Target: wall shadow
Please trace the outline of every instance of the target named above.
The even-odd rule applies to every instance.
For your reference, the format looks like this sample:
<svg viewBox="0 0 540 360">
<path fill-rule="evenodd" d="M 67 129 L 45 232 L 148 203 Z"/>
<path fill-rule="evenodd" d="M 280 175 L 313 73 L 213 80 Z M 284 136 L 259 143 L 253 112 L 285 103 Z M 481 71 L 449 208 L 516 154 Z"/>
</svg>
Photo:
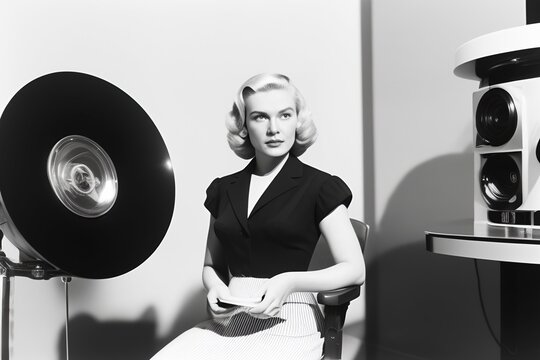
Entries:
<svg viewBox="0 0 540 360">
<path fill-rule="evenodd" d="M 156 330 L 157 324 L 155 310 L 149 307 L 138 319 L 131 321 L 112 320 L 108 321 L 99 321 L 95 318 L 86 314 L 74 316 L 69 322 L 69 352 L 70 358 L 81 360 L 121 360 L 125 359 L 138 360 L 147 360 L 157 351 Z M 59 354 L 59 359 L 66 359 L 65 338 L 65 329 L 61 329 L 58 344 Z"/>
<path fill-rule="evenodd" d="M 131 320 L 111 320 L 101 321 L 88 314 L 79 314 L 70 318 L 69 323 L 69 352 L 70 358 L 81 360 L 148 360 L 163 347 L 180 334 L 208 317 L 206 313 L 206 296 L 202 289 L 193 293 L 186 301 L 186 305 L 179 309 L 177 317 L 170 329 L 164 336 L 158 336 L 157 329 L 158 320 L 155 308 L 149 306 L 138 318 Z M 58 346 L 59 360 L 66 359 L 65 336 L 65 327 L 59 329 Z"/>
<path fill-rule="evenodd" d="M 366 253 L 368 267 L 366 287 L 366 319 L 367 353 L 368 359 L 463 359 L 497 359 L 500 352 L 490 335 L 481 312 L 473 260 L 434 254 L 426 251 L 424 232 L 437 225 L 460 219 L 473 219 L 473 169 L 471 153 L 465 152 L 438 157 L 421 164 L 407 174 L 391 196 L 380 222 L 373 232 Z M 494 322 L 498 322 L 498 264 L 484 262 L 482 266 L 482 286 L 487 292 L 486 303 L 489 315 Z"/>
</svg>

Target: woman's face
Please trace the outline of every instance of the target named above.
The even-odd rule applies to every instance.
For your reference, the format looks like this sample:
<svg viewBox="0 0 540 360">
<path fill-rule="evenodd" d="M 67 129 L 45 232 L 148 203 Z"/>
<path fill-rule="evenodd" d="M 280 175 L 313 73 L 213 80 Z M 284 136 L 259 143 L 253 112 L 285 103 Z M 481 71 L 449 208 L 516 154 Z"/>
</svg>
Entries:
<svg viewBox="0 0 540 360">
<path fill-rule="evenodd" d="M 253 94 L 247 97 L 245 101 L 246 117 L 246 125 L 251 143 L 255 150 L 256 157 L 266 156 L 271 157 L 281 157 L 287 154 L 294 144 L 298 120 L 293 89 L 274 89 Z"/>
</svg>

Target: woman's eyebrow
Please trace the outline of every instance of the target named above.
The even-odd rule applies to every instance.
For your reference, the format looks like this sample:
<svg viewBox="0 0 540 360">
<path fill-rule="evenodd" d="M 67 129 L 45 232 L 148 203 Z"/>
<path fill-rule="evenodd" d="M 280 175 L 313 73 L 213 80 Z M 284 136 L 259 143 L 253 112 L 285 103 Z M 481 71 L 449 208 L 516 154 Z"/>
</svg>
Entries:
<svg viewBox="0 0 540 360">
<path fill-rule="evenodd" d="M 291 107 L 288 107 L 280 111 L 278 112 L 281 113 L 288 111 L 293 111 L 295 110 Z"/>
<path fill-rule="evenodd" d="M 250 116 L 255 114 L 268 115 L 265 112 L 257 110 L 255 110 L 249 113 Z"/>
<path fill-rule="evenodd" d="M 249 113 L 249 116 L 251 116 L 255 114 L 265 115 L 269 115 L 266 112 L 258 110 L 254 110 Z M 294 111 L 294 108 L 290 107 L 287 107 L 287 108 L 280 110 L 277 113 L 281 114 L 282 113 L 289 111 Z"/>
</svg>

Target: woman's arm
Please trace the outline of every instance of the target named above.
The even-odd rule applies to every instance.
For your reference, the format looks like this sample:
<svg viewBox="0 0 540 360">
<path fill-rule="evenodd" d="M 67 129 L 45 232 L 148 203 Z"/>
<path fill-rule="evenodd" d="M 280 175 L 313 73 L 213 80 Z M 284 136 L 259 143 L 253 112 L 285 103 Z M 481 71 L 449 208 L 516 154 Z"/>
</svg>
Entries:
<svg viewBox="0 0 540 360">
<path fill-rule="evenodd" d="M 203 283 L 208 292 L 207 299 L 211 310 L 218 314 L 227 310 L 216 305 L 218 298 L 226 298 L 231 296 L 227 286 L 228 267 L 225 258 L 223 249 L 214 231 L 214 225 L 215 219 L 211 216 L 207 240 L 206 251 L 202 275 Z"/>
<path fill-rule="evenodd" d="M 315 292 L 329 290 L 357 284 L 363 284 L 365 280 L 365 263 L 360 244 L 350 220 L 347 209 L 344 205 L 340 205 L 320 222 L 319 226 L 323 235 L 326 239 L 331 253 L 336 264 L 325 269 L 305 272 L 293 272 L 294 291 L 311 291 Z"/>
<path fill-rule="evenodd" d="M 215 233 L 214 228 L 215 219 L 211 215 L 207 238 L 206 250 L 203 268 L 203 284 L 207 290 L 216 285 L 225 285 L 228 268 L 226 263 L 223 249 Z"/>
<path fill-rule="evenodd" d="M 334 289 L 356 284 L 362 284 L 365 279 L 365 263 L 360 245 L 350 221 L 347 209 L 344 205 L 340 205 L 320 222 L 319 226 L 327 241 L 336 265 L 320 270 L 300 272 L 288 272 L 277 275 L 270 279 L 262 291 L 265 297 L 261 304 L 251 309 L 253 313 L 258 314 L 263 313 L 267 315 L 274 316 L 278 313 L 285 299 L 290 293 L 299 291 L 316 292 Z"/>
</svg>

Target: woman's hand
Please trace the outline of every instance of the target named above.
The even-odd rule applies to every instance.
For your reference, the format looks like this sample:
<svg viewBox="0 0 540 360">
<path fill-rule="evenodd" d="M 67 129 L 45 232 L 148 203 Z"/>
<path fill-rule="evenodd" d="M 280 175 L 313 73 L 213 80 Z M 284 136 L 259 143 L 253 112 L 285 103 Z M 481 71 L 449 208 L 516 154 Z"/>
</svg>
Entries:
<svg viewBox="0 0 540 360">
<path fill-rule="evenodd" d="M 219 285 L 214 287 L 209 290 L 207 296 L 207 300 L 210 312 L 215 317 L 220 317 L 220 315 L 224 315 L 231 311 L 231 308 L 223 308 L 218 305 L 218 299 L 226 299 L 231 297 L 230 291 L 227 286 L 223 285 Z"/>
<path fill-rule="evenodd" d="M 278 315 L 284 302 L 288 296 L 294 289 L 294 277 L 292 273 L 281 273 L 269 279 L 262 288 L 258 296 L 263 297 L 262 302 L 248 311 L 255 317 L 264 318 L 273 317 Z"/>
</svg>

